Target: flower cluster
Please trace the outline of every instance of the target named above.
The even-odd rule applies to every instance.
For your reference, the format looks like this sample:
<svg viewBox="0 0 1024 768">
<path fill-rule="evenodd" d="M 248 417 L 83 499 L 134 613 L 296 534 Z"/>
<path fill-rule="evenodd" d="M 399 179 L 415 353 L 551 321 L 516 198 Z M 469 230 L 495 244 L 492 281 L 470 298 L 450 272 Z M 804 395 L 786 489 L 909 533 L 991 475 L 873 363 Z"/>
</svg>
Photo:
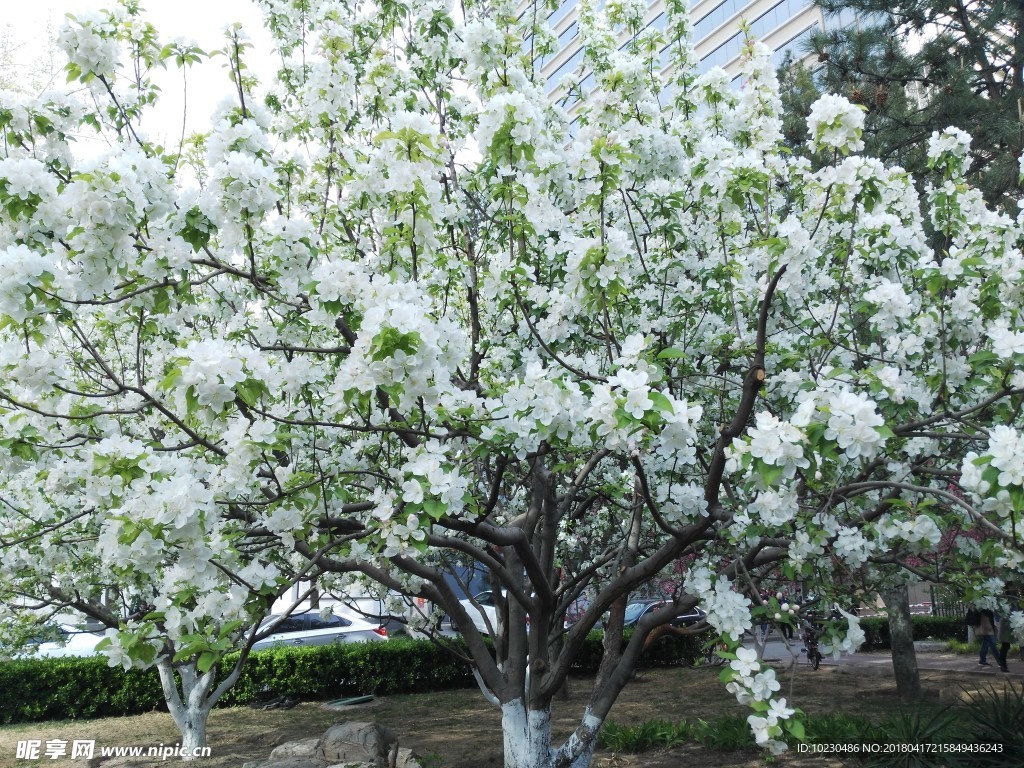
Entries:
<svg viewBox="0 0 1024 768">
<path fill-rule="evenodd" d="M 37 252 L 24 245 L 15 245 L 10 247 L 0 250 L 0 315 L 4 315 L 17 322 L 22 322 L 45 311 L 45 304 L 41 301 L 37 290 L 56 269 L 52 260 L 45 255 Z"/>
<path fill-rule="evenodd" d="M 827 407 L 829 415 L 825 437 L 835 441 L 850 459 L 861 458 L 872 458 L 881 448 L 885 441 L 884 434 L 877 429 L 884 425 L 884 420 L 878 412 L 875 404 L 863 393 L 855 393 L 845 390 L 830 396 Z"/>
<path fill-rule="evenodd" d="M 876 305 L 878 310 L 872 317 L 872 323 L 876 325 L 880 332 L 887 334 L 895 332 L 916 313 L 918 303 L 913 296 L 907 294 L 903 285 L 883 278 L 879 284 L 864 294 L 864 300 Z"/>
<path fill-rule="evenodd" d="M 737 639 L 752 626 L 750 610 L 751 602 L 747 597 L 734 590 L 728 582 L 716 581 L 710 595 L 706 595 L 707 621 L 720 633 Z"/>
<path fill-rule="evenodd" d="M 837 150 L 844 154 L 861 150 L 864 146 L 862 138 L 865 120 L 865 112 L 863 108 L 853 104 L 843 97 L 831 94 L 824 94 L 812 104 L 810 113 L 807 120 L 810 137 L 807 143 L 811 151 L 828 150 Z"/>
<path fill-rule="evenodd" d="M 989 328 L 987 333 L 991 341 L 993 352 L 1001 358 L 1007 359 L 1017 355 L 1024 355 L 1024 331 L 1010 329 L 1008 321 L 1004 318 L 998 318 Z"/>
<path fill-rule="evenodd" d="M 982 455 L 972 452 L 966 453 L 961 469 L 963 486 L 982 496 L 989 494 L 994 486 L 1005 488 L 1024 486 L 1024 437 L 1014 428 L 1004 425 L 999 425 L 991 429 L 987 451 Z M 993 472 L 986 471 L 986 467 L 992 467 Z"/>
<path fill-rule="evenodd" d="M 190 343 L 185 351 L 186 359 L 181 368 L 177 384 L 184 390 L 191 390 L 200 405 L 207 406 L 218 412 L 222 411 L 225 405 L 236 398 L 235 386 L 244 381 L 246 377 L 241 358 L 231 344 L 213 339 Z"/>
<path fill-rule="evenodd" d="M 759 492 L 756 497 L 747 507 L 748 514 L 763 525 L 774 527 L 784 525 L 795 518 L 799 510 L 798 499 L 793 489 L 786 487 L 779 489 L 767 489 Z"/>
<path fill-rule="evenodd" d="M 929 549 L 937 546 L 941 540 L 941 532 L 934 520 L 928 515 L 920 514 L 912 518 L 900 520 L 890 516 L 885 516 L 878 524 L 879 537 L 883 541 L 897 539 L 907 542 L 915 550 Z"/>
<path fill-rule="evenodd" d="M 805 438 L 801 430 L 791 424 L 780 421 L 776 416 L 763 411 L 757 414 L 755 426 L 749 430 L 750 437 L 748 450 L 752 457 L 759 459 L 765 463 L 783 468 L 783 478 L 792 480 L 798 468 L 807 468 L 810 462 L 804 455 L 802 444 Z"/>
<path fill-rule="evenodd" d="M 929 166 L 951 172 L 958 172 L 962 169 L 964 161 L 970 151 L 971 138 L 969 134 L 954 126 L 946 127 L 942 132 L 934 131 L 929 138 L 927 151 Z"/>
<path fill-rule="evenodd" d="M 874 551 L 871 541 L 857 528 L 845 526 L 839 528 L 833 547 L 836 555 L 843 560 L 852 568 L 856 568 L 866 563 Z"/>
<path fill-rule="evenodd" d="M 116 35 L 116 16 L 109 12 L 104 13 L 92 11 L 69 17 L 58 33 L 57 43 L 64 51 L 71 63 L 79 67 L 81 71 L 99 77 L 110 77 L 114 72 L 119 60 L 120 50 Z"/>
<path fill-rule="evenodd" d="M 841 633 L 833 632 L 821 641 L 821 649 L 823 653 L 832 653 L 836 659 L 843 653 L 855 653 L 866 640 L 866 634 L 860 626 L 858 617 L 838 607 L 839 614 L 847 621 L 846 631 Z"/>
<path fill-rule="evenodd" d="M 402 500 L 408 504 L 423 505 L 425 498 L 439 503 L 446 514 L 457 516 L 463 509 L 469 482 L 448 459 L 440 445 L 427 442 L 409 458 L 403 468 Z"/>
<path fill-rule="evenodd" d="M 785 698 L 772 700 L 773 696 L 781 687 L 775 676 L 774 669 L 763 668 L 755 650 L 741 646 L 735 652 L 736 658 L 730 662 L 732 675 L 726 689 L 735 695 L 740 704 L 753 705 L 759 714 L 751 714 L 748 719 L 758 745 L 769 749 L 774 754 L 780 754 L 787 749 L 786 743 L 777 737 L 784 735 L 780 722 L 788 719 L 797 711 L 787 707 Z"/>
</svg>

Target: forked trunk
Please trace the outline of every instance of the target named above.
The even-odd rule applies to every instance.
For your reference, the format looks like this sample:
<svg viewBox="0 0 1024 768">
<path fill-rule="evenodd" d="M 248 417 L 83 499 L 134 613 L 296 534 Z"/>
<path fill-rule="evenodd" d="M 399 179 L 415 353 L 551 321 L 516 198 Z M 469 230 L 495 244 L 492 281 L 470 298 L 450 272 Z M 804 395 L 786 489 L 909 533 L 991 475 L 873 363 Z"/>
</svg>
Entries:
<svg viewBox="0 0 1024 768">
<path fill-rule="evenodd" d="M 504 768 L 554 768 L 554 751 L 551 746 L 551 717 L 550 710 L 527 710 L 522 700 L 516 699 L 502 705 L 502 725 L 504 745 Z"/>
<path fill-rule="evenodd" d="M 594 737 L 589 738 L 576 757 L 570 763 L 564 749 L 552 748 L 551 719 L 551 710 L 528 710 L 521 699 L 502 704 L 502 725 L 504 745 L 504 768 L 590 768 L 594 746 Z M 590 733 L 596 736 L 596 718 L 593 723 L 587 723 L 594 729 Z M 571 746 L 573 739 L 566 746 Z"/>
<path fill-rule="evenodd" d="M 181 735 L 181 760 L 195 760 L 200 754 L 200 749 L 206 746 L 206 733 L 208 716 L 211 710 L 210 706 L 202 706 L 195 708 L 185 707 L 180 714 L 173 717 Z"/>
<path fill-rule="evenodd" d="M 209 696 L 214 680 L 213 671 L 198 676 L 192 664 L 183 665 L 177 670 L 181 683 L 180 692 L 174 669 L 167 660 L 162 660 L 157 664 L 162 687 L 169 711 L 181 735 L 181 743 L 180 760 L 194 760 L 200 755 L 199 750 L 206 746 L 206 733 L 208 716 L 219 696 Z"/>
</svg>

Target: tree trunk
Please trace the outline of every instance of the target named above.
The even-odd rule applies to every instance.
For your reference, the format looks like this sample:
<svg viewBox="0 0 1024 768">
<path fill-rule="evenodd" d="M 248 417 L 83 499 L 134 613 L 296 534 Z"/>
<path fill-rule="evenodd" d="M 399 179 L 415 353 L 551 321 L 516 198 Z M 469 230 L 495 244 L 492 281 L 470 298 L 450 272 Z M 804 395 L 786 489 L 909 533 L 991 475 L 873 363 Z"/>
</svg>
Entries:
<svg viewBox="0 0 1024 768">
<path fill-rule="evenodd" d="M 193 760 L 199 755 L 198 750 L 206 746 L 206 732 L 208 715 L 219 696 L 213 697 L 208 695 L 214 680 L 213 672 L 197 675 L 193 663 L 184 665 L 177 670 L 182 684 L 179 692 L 174 668 L 167 659 L 162 659 L 157 665 L 164 695 L 171 715 L 181 735 L 181 760 Z"/>
<path fill-rule="evenodd" d="M 551 717 L 550 710 L 536 710 L 528 711 L 520 698 L 502 704 L 502 725 L 504 748 L 504 768 L 555 768 L 555 752 L 551 746 Z"/>
<path fill-rule="evenodd" d="M 551 710 L 527 710 L 521 698 L 501 705 L 504 752 L 504 768 L 590 768 L 598 728 L 601 722 L 587 712 L 584 719 L 584 725 L 559 749 L 552 747 Z M 578 738 L 581 732 L 586 732 L 587 740 L 579 749 Z M 570 763 L 567 755 L 568 751 L 579 752 Z"/>
<path fill-rule="evenodd" d="M 181 760 L 194 760 L 199 756 L 201 748 L 205 747 L 207 738 L 206 732 L 207 722 L 211 707 L 205 704 L 195 708 L 186 706 L 179 714 L 173 715 L 181 736 Z"/>
<path fill-rule="evenodd" d="M 917 703 L 921 698 L 920 680 L 913 640 L 912 626 L 909 602 L 909 592 L 906 584 L 885 591 L 883 595 L 888 615 L 892 661 L 899 696 L 902 703 L 907 704 Z"/>
</svg>

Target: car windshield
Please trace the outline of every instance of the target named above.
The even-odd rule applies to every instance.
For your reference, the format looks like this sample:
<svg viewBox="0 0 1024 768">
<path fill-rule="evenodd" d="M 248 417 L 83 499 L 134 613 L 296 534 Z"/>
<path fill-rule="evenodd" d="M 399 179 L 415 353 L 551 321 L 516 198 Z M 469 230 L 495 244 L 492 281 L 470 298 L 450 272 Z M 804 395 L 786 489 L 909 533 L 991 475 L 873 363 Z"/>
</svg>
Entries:
<svg viewBox="0 0 1024 768">
<path fill-rule="evenodd" d="M 636 621 L 643 613 L 650 604 L 641 602 L 642 603 L 631 603 L 626 606 L 624 617 L 625 623 L 630 623 Z"/>
<path fill-rule="evenodd" d="M 310 630 L 329 629 L 335 629 L 350 626 L 352 622 L 338 615 L 333 615 L 326 617 L 322 617 L 318 614 L 310 618 Z"/>
<path fill-rule="evenodd" d="M 301 618 L 293 616 L 280 620 L 280 616 L 270 616 L 261 624 L 261 629 L 266 629 L 274 625 L 272 629 L 274 634 L 298 632 L 303 630 L 303 624 Z"/>
</svg>

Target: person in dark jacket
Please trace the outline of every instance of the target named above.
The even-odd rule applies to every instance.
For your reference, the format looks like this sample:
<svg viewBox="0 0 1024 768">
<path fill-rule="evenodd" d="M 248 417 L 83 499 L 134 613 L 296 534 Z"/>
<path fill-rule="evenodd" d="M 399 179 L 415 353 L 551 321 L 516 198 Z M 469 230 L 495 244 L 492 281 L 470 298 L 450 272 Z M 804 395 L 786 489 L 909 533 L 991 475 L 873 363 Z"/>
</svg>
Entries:
<svg viewBox="0 0 1024 768">
<path fill-rule="evenodd" d="M 979 666 L 991 666 L 986 659 L 990 650 L 998 662 L 1001 658 L 995 642 L 996 622 L 994 613 L 989 609 L 981 609 L 979 622 L 975 629 L 975 635 L 980 642 Z"/>
<path fill-rule="evenodd" d="M 997 633 L 999 644 L 999 654 L 1000 669 L 1004 672 L 1008 672 L 1008 656 L 1013 634 L 1009 615 L 1004 615 L 999 622 Z"/>
<path fill-rule="evenodd" d="M 974 640 L 976 629 L 980 622 L 980 613 L 973 602 L 968 604 L 968 608 L 965 618 L 965 624 L 967 628 L 967 642 L 970 643 Z"/>
</svg>

